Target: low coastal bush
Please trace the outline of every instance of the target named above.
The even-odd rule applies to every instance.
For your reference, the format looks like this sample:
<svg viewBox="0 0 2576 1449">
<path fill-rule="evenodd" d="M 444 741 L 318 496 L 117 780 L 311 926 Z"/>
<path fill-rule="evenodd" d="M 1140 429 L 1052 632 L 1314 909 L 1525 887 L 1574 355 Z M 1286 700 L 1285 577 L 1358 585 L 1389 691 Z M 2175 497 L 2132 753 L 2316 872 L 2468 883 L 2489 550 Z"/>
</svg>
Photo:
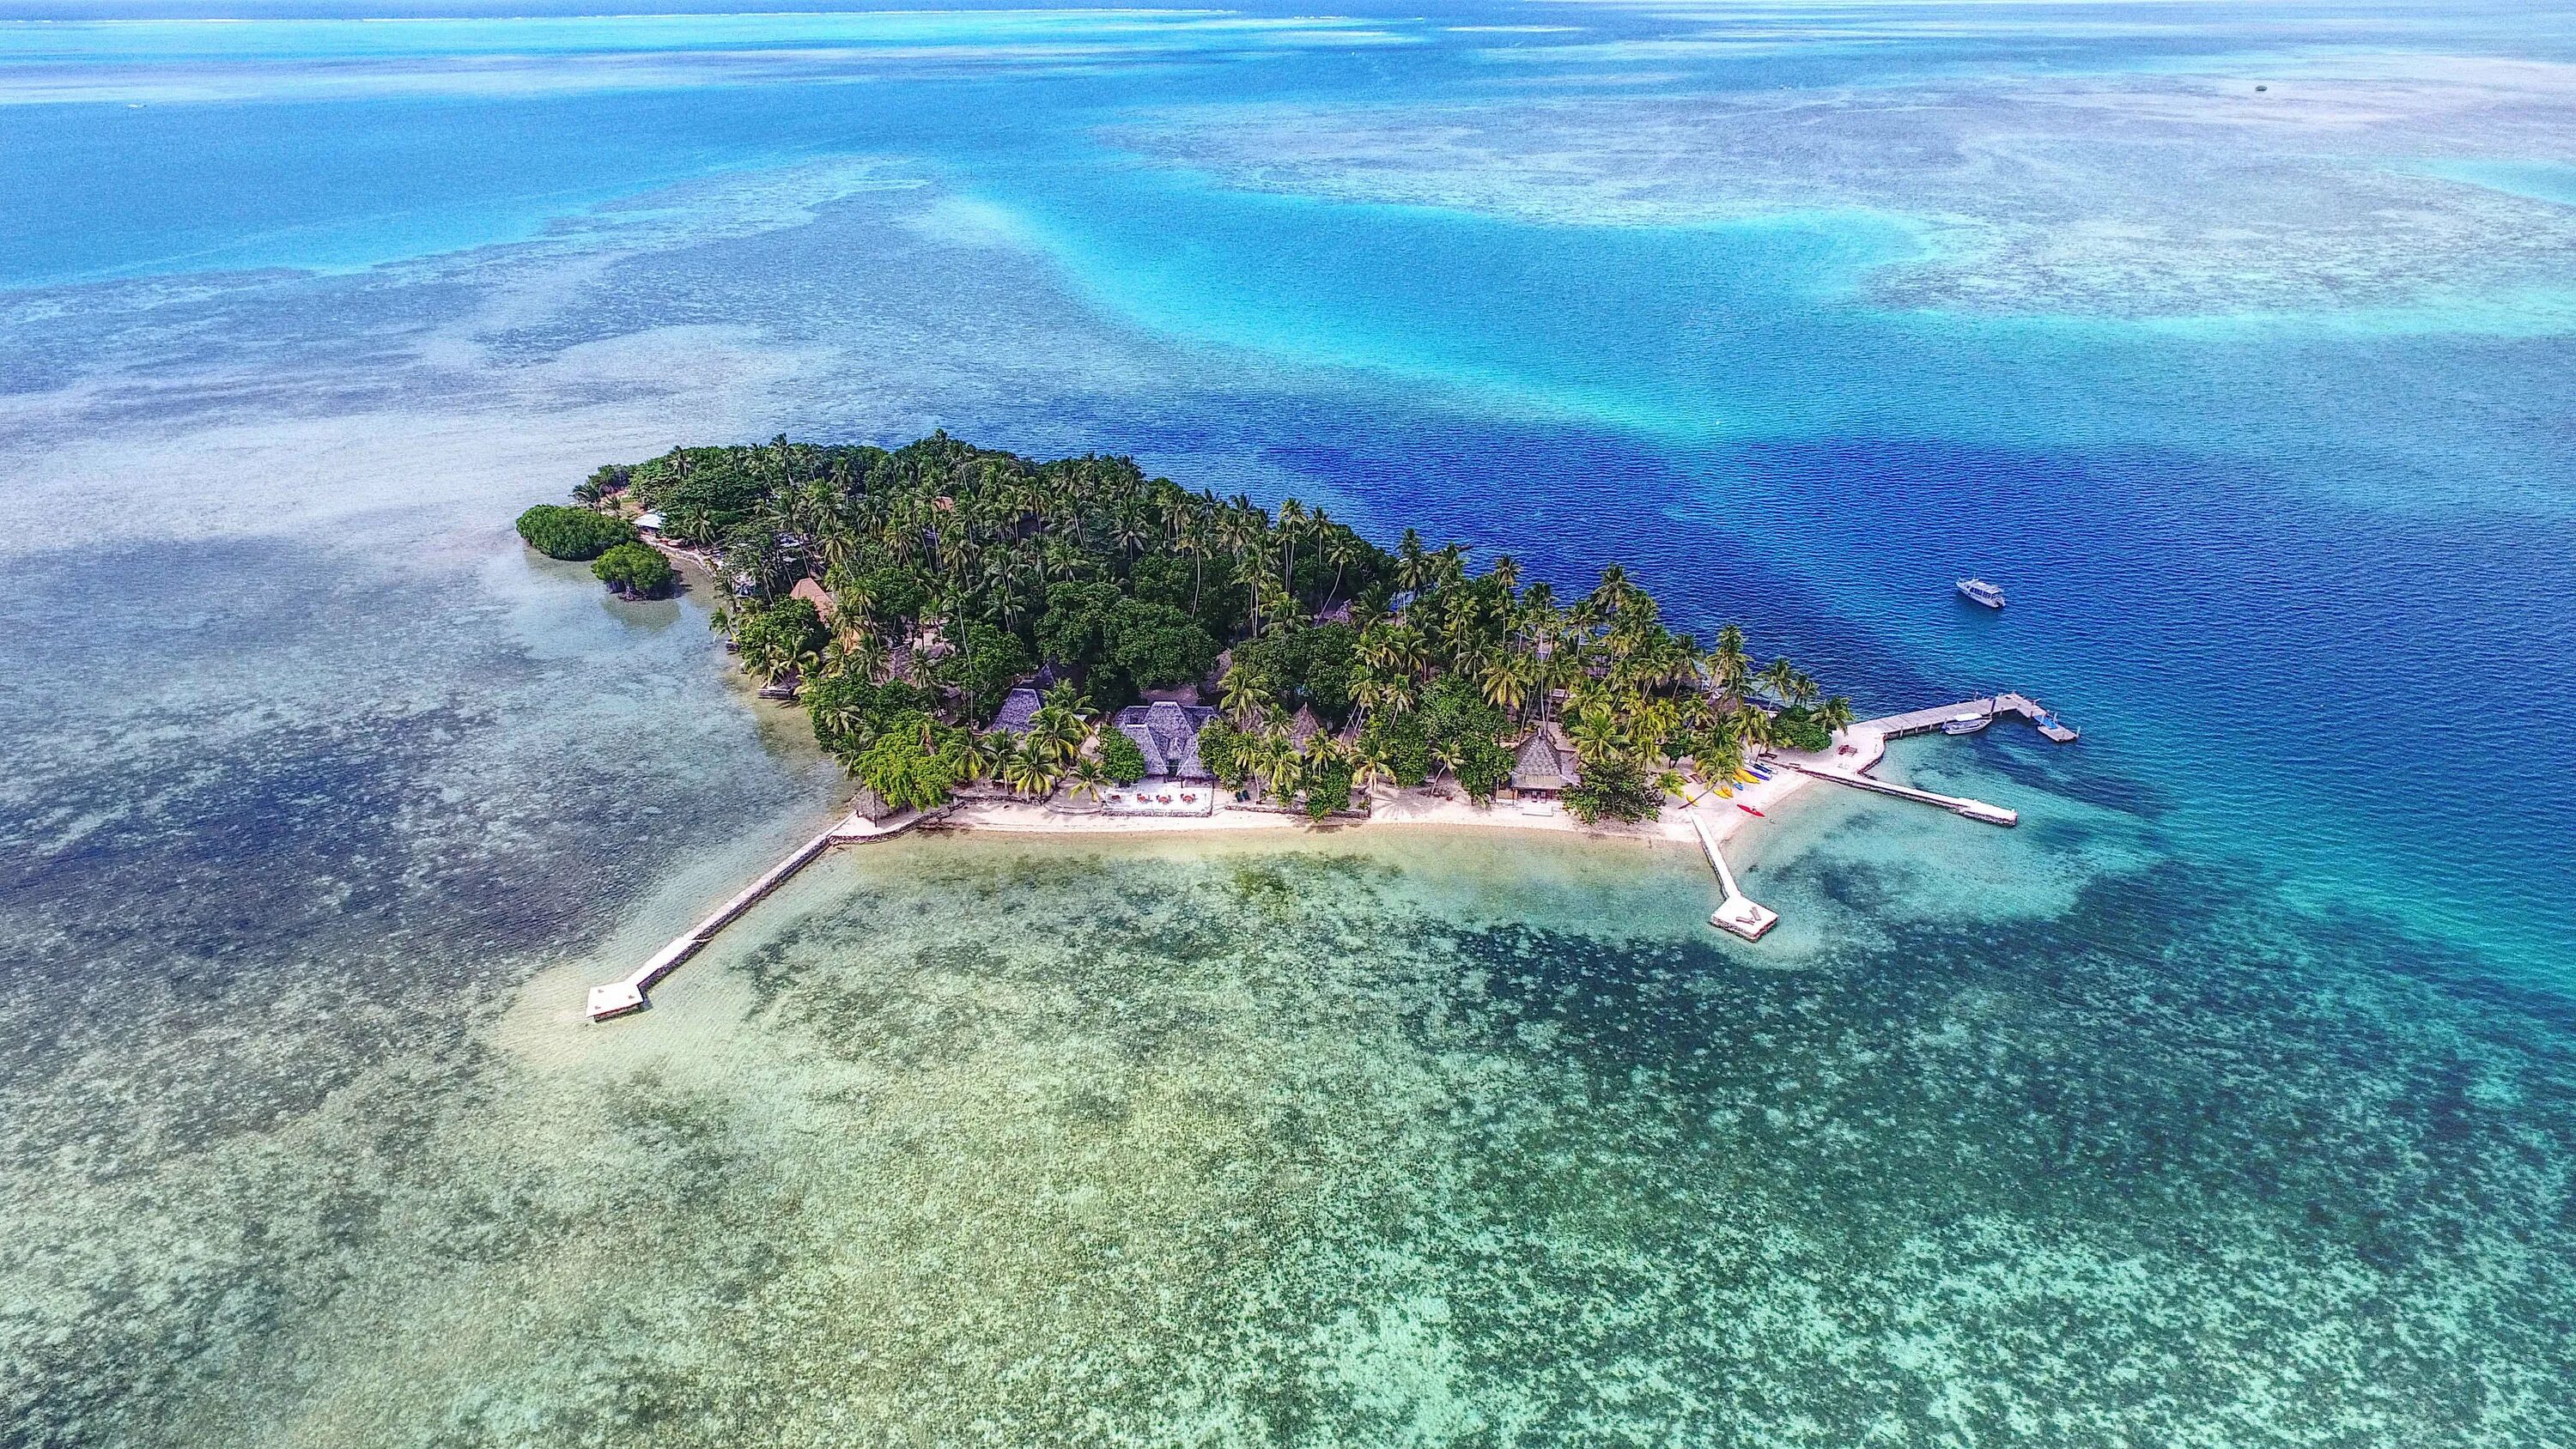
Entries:
<svg viewBox="0 0 2576 1449">
<path fill-rule="evenodd" d="M 1142 780 L 1147 772 L 1147 763 L 1140 747 L 1122 731 L 1113 727 L 1101 731 L 1100 762 L 1109 780 L 1123 786 L 1131 786 Z"/>
<path fill-rule="evenodd" d="M 805 701 L 818 743 L 846 766 L 853 764 L 897 718 L 907 715 L 927 715 L 939 703 L 935 693 L 899 679 L 878 683 L 859 671 L 846 669 L 829 672 L 808 684 Z"/>
<path fill-rule="evenodd" d="M 594 575 L 625 598 L 657 598 L 669 594 L 676 581 L 675 571 L 658 551 L 640 542 L 624 542 L 609 548 L 598 557 L 591 567 Z"/>
<path fill-rule="evenodd" d="M 1636 760 L 1614 755 L 1582 766 L 1578 782 L 1564 793 L 1563 800 L 1568 811 L 1586 824 L 1605 818 L 1626 821 L 1641 820 L 1661 808 L 1661 792 L 1650 783 Z"/>
<path fill-rule="evenodd" d="M 1334 749 L 1319 752 L 1307 761 L 1301 783 L 1303 811 L 1312 819 L 1321 820 L 1348 807 L 1356 776 L 1356 764 L 1344 750 Z"/>
<path fill-rule="evenodd" d="M 1244 756 L 1245 735 L 1223 716 L 1209 720 L 1201 729 L 1198 740 L 1201 765 L 1211 776 L 1230 789 L 1242 789 L 1247 782 L 1250 772 Z"/>
<path fill-rule="evenodd" d="M 638 534 L 631 523 L 586 508 L 554 505 L 537 505 L 520 514 L 515 527 L 525 542 L 551 558 L 569 561 L 595 560 L 614 547 L 637 540 Z"/>
</svg>

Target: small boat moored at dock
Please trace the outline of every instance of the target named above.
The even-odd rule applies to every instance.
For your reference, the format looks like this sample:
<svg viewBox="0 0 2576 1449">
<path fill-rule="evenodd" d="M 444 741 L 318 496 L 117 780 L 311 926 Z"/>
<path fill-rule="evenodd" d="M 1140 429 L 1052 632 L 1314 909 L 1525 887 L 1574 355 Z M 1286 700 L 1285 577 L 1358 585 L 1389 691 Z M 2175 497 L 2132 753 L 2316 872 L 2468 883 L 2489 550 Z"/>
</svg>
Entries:
<svg viewBox="0 0 2576 1449">
<path fill-rule="evenodd" d="M 1971 601 L 1989 609 L 2000 610 L 2005 606 L 2006 598 L 2001 588 L 1984 580 L 1972 577 L 1956 580 L 1956 588 L 1959 593 Z"/>
<path fill-rule="evenodd" d="M 1963 736 L 1976 734 L 1988 728 L 1994 716 L 1990 713 L 1963 715 L 1941 722 L 1938 727 L 1940 733 L 1949 736 Z"/>
</svg>

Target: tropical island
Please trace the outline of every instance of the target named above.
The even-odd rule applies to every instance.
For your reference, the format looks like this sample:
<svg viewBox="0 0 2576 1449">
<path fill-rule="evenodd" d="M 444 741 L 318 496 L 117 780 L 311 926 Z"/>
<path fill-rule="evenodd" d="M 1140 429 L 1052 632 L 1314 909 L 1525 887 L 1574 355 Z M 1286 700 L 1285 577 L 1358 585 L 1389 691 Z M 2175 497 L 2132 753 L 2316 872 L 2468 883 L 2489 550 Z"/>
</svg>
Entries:
<svg viewBox="0 0 2576 1449">
<path fill-rule="evenodd" d="M 726 598 L 712 620 L 766 697 L 802 702 L 816 740 L 861 785 L 862 813 L 938 810 L 965 795 L 1047 802 L 1054 811 L 1186 816 L 1246 808 L 1324 819 L 1368 808 L 1371 795 L 1424 789 L 1486 807 L 1499 798 L 1555 802 L 1577 822 L 1639 821 L 1674 799 L 1730 794 L 1765 749 L 1826 750 L 1852 713 L 1785 657 L 1758 666 L 1732 624 L 1707 643 L 1664 624 L 1655 599 L 1612 564 L 1583 596 L 1563 601 L 1506 555 L 1477 572 L 1460 544 L 1429 547 L 1408 527 L 1390 550 L 1291 497 L 1272 510 L 1147 476 L 1131 458 L 1087 456 L 1038 461 L 937 434 L 896 449 L 790 443 L 678 449 L 642 463 L 603 466 L 573 490 L 575 506 L 539 506 L 519 520 L 521 536 L 551 557 L 592 559 L 599 578 L 628 598 L 672 589 L 671 559 L 701 565 Z"/>
</svg>

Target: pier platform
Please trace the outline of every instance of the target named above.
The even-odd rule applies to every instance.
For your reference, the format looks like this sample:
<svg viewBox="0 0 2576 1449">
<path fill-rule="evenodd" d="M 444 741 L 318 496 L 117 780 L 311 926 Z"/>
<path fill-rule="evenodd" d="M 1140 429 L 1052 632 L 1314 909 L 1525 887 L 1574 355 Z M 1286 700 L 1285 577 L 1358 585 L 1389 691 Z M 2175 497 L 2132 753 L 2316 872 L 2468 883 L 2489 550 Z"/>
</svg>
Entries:
<svg viewBox="0 0 2576 1449">
<path fill-rule="evenodd" d="M 1722 900 L 1710 919 L 1711 925 L 1728 931 L 1750 941 L 1757 940 L 1778 922 L 1777 912 L 1750 899 L 1740 889 L 1707 822 L 1694 813 L 1693 826 L 1721 887 Z"/>
<path fill-rule="evenodd" d="M 2009 715 L 2021 718 L 2054 743 L 2070 743 L 2080 738 L 2079 731 L 2063 723 L 2041 703 L 2019 693 L 2005 693 L 1863 721 L 1857 727 L 1870 729 L 1890 740 L 1928 732 L 1951 720 Z"/>
<path fill-rule="evenodd" d="M 650 988 L 705 947 L 718 933 L 835 844 L 886 838 L 903 832 L 922 821 L 922 812 L 909 811 L 874 822 L 853 813 L 798 847 L 685 933 L 671 941 L 627 977 L 590 988 L 585 1011 L 591 1021 L 604 1021 L 645 1009 Z"/>
</svg>

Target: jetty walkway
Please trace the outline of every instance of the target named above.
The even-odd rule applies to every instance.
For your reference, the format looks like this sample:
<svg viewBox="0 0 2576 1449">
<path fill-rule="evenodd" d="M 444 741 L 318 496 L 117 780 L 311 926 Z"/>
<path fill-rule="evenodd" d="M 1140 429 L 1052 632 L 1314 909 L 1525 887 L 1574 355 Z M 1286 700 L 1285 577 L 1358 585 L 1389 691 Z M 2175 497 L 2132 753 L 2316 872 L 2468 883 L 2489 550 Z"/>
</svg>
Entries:
<svg viewBox="0 0 2576 1449">
<path fill-rule="evenodd" d="M 1938 806 L 1969 819 L 2006 827 L 2017 825 L 2018 815 L 2013 809 L 1964 797 L 1953 797 L 1913 787 L 1880 780 L 1854 772 L 1824 768 L 1783 760 L 1783 764 L 1808 776 L 1878 793 Z"/>
<path fill-rule="evenodd" d="M 1727 930 L 1749 941 L 1757 940 L 1779 921 L 1776 912 L 1751 900 L 1739 887 L 1708 824 L 1698 813 L 1692 812 L 1692 821 L 1699 840 L 1720 884 L 1722 897 L 1719 906 L 1710 918 L 1711 925 Z"/>
<path fill-rule="evenodd" d="M 909 829 L 924 819 L 922 811 L 907 811 L 880 821 L 869 821 L 855 812 L 801 845 L 681 936 L 674 939 L 633 972 L 618 981 L 590 987 L 586 1011 L 592 1021 L 603 1021 L 645 1009 L 648 989 L 711 942 L 722 930 L 835 844 L 888 838 Z"/>
<path fill-rule="evenodd" d="M 2070 743 L 2080 738 L 2079 731 L 2065 724 L 2038 702 L 2018 693 L 2001 693 L 1950 705 L 1921 709 L 1860 722 L 1858 727 L 1870 729 L 1890 740 L 1927 732 L 1947 722 L 1964 718 L 1991 718 L 2002 715 L 2018 715 L 2054 743 Z"/>
</svg>

